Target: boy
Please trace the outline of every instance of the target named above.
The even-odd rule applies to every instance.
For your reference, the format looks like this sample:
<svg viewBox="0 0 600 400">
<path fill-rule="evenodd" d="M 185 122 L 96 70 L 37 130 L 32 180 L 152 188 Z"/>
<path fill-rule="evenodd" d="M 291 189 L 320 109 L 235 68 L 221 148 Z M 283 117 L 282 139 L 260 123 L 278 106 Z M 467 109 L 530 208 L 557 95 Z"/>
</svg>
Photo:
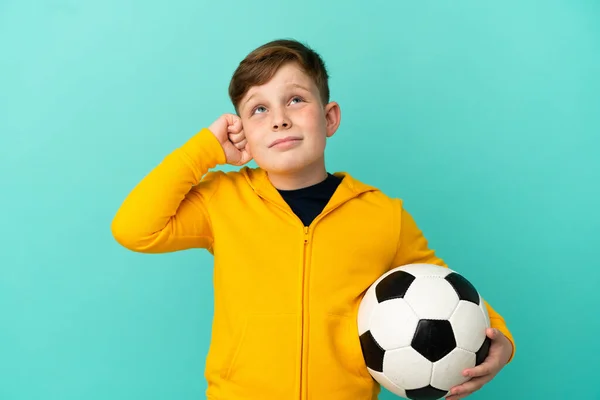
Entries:
<svg viewBox="0 0 600 400">
<path fill-rule="evenodd" d="M 134 188 L 118 211 L 111 227 L 118 243 L 133 251 L 149 253 L 173 252 L 191 248 L 204 248 L 214 255 L 215 307 L 211 343 L 206 363 L 207 395 L 208 400 L 376 400 L 380 388 L 366 370 L 356 328 L 356 312 L 364 291 L 379 277 L 392 267 L 417 262 L 445 265 L 433 252 L 399 199 L 391 199 L 378 190 L 355 179 L 346 173 L 327 173 L 324 158 L 325 141 L 335 133 L 342 119 L 338 103 L 329 101 L 328 74 L 319 55 L 296 41 L 281 40 L 268 43 L 251 52 L 240 64 L 232 77 L 229 93 L 237 114 L 224 114 L 169 155 Z M 458 388 L 452 399 L 463 398 L 489 381 L 513 356 L 512 338 L 501 316 L 488 306 L 493 328 L 487 333 L 493 340 L 487 361 L 468 372 L 473 378 Z M 243 167 L 237 172 L 208 171 L 220 164 L 242 166 L 254 158 L 259 168 Z"/>
</svg>

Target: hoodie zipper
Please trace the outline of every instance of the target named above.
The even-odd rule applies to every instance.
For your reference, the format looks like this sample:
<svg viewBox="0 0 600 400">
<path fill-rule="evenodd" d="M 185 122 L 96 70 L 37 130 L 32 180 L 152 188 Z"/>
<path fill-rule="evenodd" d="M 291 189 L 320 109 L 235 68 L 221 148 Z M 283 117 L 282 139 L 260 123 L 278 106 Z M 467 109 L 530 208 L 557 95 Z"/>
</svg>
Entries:
<svg viewBox="0 0 600 400">
<path fill-rule="evenodd" d="M 306 282 L 309 251 L 309 237 L 310 227 L 304 225 L 303 261 L 302 262 L 302 277 L 301 288 L 302 292 L 301 301 L 301 336 L 300 359 L 300 384 L 299 399 L 302 400 L 305 396 L 304 374 L 305 358 L 305 331 L 306 319 L 305 315 L 307 311 L 306 302 L 306 297 L 307 287 Z"/>
<path fill-rule="evenodd" d="M 300 218 L 291 210 L 280 205 L 259 193 L 260 192 L 254 192 L 262 199 L 278 208 L 298 221 L 303 228 L 303 253 L 301 277 L 301 305 L 300 330 L 301 334 L 300 347 L 299 390 L 298 396 L 300 400 L 304 397 L 303 377 L 304 359 L 304 346 L 305 338 L 304 332 L 305 318 L 304 316 L 306 307 L 305 306 L 305 286 L 306 264 L 309 240 L 310 226 L 305 226 Z M 316 222 L 319 216 L 310 224 L 312 225 Z"/>
<path fill-rule="evenodd" d="M 305 329 L 307 309 L 306 304 L 307 299 L 305 295 L 307 291 L 306 277 L 308 264 L 307 259 L 309 255 L 310 236 L 311 230 L 319 221 L 331 212 L 343 204 L 345 201 L 328 210 L 327 211 L 316 216 L 309 226 L 305 226 L 300 218 L 292 211 L 283 207 L 257 192 L 259 197 L 280 209 L 300 222 L 303 228 L 303 255 L 301 277 L 301 326 L 300 361 L 299 376 L 300 380 L 299 385 L 300 389 L 298 395 L 300 400 L 304 400 L 307 396 L 304 381 L 305 352 Z"/>
</svg>

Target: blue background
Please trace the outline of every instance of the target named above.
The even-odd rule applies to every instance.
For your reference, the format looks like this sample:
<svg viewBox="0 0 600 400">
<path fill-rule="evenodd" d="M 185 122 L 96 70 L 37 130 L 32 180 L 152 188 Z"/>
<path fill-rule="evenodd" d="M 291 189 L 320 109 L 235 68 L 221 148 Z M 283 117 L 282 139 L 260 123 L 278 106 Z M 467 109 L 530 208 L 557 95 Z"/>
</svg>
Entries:
<svg viewBox="0 0 600 400">
<path fill-rule="evenodd" d="M 0 234 L 0 400 L 204 399 L 203 373 L 212 311 L 211 257 L 202 250 L 162 255 L 138 255 L 119 247 L 110 234 L 110 222 L 121 202 L 134 185 L 167 154 L 222 113 L 233 111 L 227 96 L 228 79 L 239 61 L 253 48 L 274 38 L 291 37 L 308 43 L 323 55 L 330 70 L 332 97 L 342 105 L 342 126 L 327 148 L 328 170 L 345 170 L 395 196 L 402 197 L 433 246 L 450 265 L 467 275 L 507 321 L 517 340 L 517 356 L 507 368 L 472 399 L 600 399 L 597 382 L 600 328 L 597 305 L 600 301 L 599 239 L 600 131 L 600 3 L 596 1 L 380 1 L 362 2 L 306 0 L 301 2 L 88 0 L 0 1 L 0 209 L 3 213 Z"/>
</svg>

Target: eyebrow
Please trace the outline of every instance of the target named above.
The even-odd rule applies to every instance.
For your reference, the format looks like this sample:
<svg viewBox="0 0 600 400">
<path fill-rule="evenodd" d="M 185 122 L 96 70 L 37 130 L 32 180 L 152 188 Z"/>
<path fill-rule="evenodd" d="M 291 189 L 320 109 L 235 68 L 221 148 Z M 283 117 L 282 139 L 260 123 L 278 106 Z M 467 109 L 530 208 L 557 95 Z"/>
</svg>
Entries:
<svg viewBox="0 0 600 400">
<path fill-rule="evenodd" d="M 243 107 L 249 103 L 252 98 L 257 94 L 255 93 L 253 94 L 247 99 L 246 100 L 242 105 L 242 107 Z"/>
<path fill-rule="evenodd" d="M 295 83 L 294 83 L 289 86 L 292 86 L 294 88 L 298 88 L 308 92 L 309 92 L 311 91 L 307 88 L 299 84 Z"/>
<path fill-rule="evenodd" d="M 310 90 L 304 86 L 301 85 L 296 83 L 291 83 L 293 84 L 287 85 L 293 88 L 297 88 L 305 91 L 310 93 Z M 244 102 L 242 106 L 244 106 L 249 103 L 252 98 L 256 96 L 256 93 L 254 93 Z"/>
</svg>

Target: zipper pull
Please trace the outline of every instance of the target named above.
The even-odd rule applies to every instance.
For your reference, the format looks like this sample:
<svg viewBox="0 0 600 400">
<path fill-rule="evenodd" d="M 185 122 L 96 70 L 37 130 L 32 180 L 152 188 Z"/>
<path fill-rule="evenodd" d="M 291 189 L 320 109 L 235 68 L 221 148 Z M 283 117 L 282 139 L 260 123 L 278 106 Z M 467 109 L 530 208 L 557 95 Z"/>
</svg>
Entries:
<svg viewBox="0 0 600 400">
<path fill-rule="evenodd" d="M 304 243 L 307 244 L 308 242 L 309 227 L 305 226 L 304 229 Z"/>
</svg>

